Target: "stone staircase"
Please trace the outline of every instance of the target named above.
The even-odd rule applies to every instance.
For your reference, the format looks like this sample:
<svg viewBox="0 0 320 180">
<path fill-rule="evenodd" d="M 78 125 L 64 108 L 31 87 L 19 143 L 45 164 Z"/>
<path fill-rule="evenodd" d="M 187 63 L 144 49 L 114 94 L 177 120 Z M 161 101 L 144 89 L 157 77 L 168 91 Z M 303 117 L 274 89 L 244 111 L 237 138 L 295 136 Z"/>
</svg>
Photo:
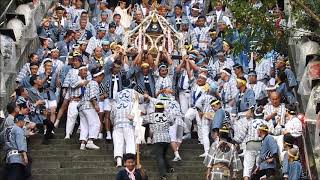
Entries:
<svg viewBox="0 0 320 180">
<path fill-rule="evenodd" d="M 60 128 L 55 130 L 55 138 L 51 140 L 49 145 L 42 145 L 42 136 L 38 135 L 31 138 L 28 149 L 33 161 L 32 166 L 32 180 L 110 180 L 114 180 L 117 172 L 113 159 L 113 147 L 112 143 L 107 143 L 103 140 L 95 142 L 101 149 L 96 151 L 90 150 L 83 151 L 79 150 L 79 146 L 78 135 L 70 140 L 64 140 L 64 129 Z M 183 161 L 177 162 L 172 162 L 173 154 L 171 150 L 168 151 L 167 157 L 171 164 L 175 169 L 175 173 L 169 175 L 168 179 L 173 180 L 191 180 L 204 179 L 205 166 L 202 164 L 203 158 L 199 158 L 198 155 L 202 154 L 203 150 L 202 146 L 198 144 L 196 140 L 188 140 L 181 145 L 180 152 Z M 152 145 L 142 145 L 141 150 L 141 164 L 146 170 L 148 176 L 150 180 L 158 179 L 158 172 L 154 155 L 152 153 Z"/>
</svg>

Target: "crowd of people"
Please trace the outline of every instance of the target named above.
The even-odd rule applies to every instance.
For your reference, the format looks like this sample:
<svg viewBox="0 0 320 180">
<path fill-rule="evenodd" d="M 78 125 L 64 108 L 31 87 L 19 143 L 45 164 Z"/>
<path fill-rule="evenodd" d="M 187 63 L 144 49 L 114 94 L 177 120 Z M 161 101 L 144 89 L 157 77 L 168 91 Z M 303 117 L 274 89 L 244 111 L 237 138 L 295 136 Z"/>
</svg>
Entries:
<svg viewBox="0 0 320 180">
<path fill-rule="evenodd" d="M 246 179 L 268 179 L 280 172 L 276 169 L 282 165 L 282 170 L 279 177 L 290 180 L 297 180 L 301 178 L 306 165 L 303 154 L 302 123 L 297 117 L 297 100 L 295 90 L 298 84 L 285 53 L 278 52 L 275 46 L 271 46 L 269 52 L 263 53 L 258 49 L 247 47 L 248 42 L 244 42 L 244 48 L 239 54 L 234 52 L 234 45 L 244 35 L 238 32 L 236 18 L 222 1 L 190 0 L 162 1 L 155 7 L 147 0 L 130 2 L 122 0 L 117 1 L 95 0 L 61 0 L 48 11 L 47 17 L 43 18 L 37 30 L 41 44 L 38 50 L 29 55 L 28 61 L 19 72 L 16 79 L 17 85 L 13 99 L 7 106 L 8 117 L 2 125 L 1 130 L 6 154 L 7 180 L 23 179 L 28 162 L 26 137 L 36 134 L 44 134 L 43 144 L 49 144 L 54 135 L 55 128 L 61 127 L 65 119 L 65 139 L 75 138 L 75 131 L 80 130 L 80 150 L 84 151 L 88 149 L 96 150 L 100 149 L 94 141 L 103 139 L 113 143 L 116 166 L 121 168 L 124 162 L 125 169 L 119 172 L 116 179 L 142 179 L 141 172 L 135 169 L 136 139 L 138 119 L 142 120 L 142 128 L 145 132 L 141 142 L 153 145 L 161 179 L 166 179 L 167 173 L 173 173 L 174 169 L 165 157 L 169 148 L 174 153 L 173 161 L 184 161 L 179 152 L 180 144 L 191 138 L 197 139 L 203 147 L 203 154 L 196 155 L 204 158 L 207 179 L 230 179 L 240 174 Z M 163 16 L 177 32 L 182 33 L 186 54 L 177 50 L 170 52 L 164 43 L 155 56 L 147 49 L 140 50 L 132 44 L 127 47 L 123 47 L 126 32 L 134 29 L 149 15 L 154 12 Z M 277 5 L 267 11 L 275 22 L 274 26 L 282 32 L 283 13 Z M 253 0 L 251 5 L 259 10 L 262 2 Z"/>
</svg>

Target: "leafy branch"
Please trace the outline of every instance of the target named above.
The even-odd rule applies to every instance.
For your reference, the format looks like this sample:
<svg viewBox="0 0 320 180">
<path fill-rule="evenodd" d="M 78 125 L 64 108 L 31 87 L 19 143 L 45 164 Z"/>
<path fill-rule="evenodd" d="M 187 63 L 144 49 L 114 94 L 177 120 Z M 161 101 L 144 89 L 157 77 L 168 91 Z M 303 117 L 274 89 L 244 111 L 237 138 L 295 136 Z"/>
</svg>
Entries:
<svg viewBox="0 0 320 180">
<path fill-rule="evenodd" d="M 296 4 L 302 8 L 305 12 L 306 14 L 312 18 L 319 24 L 320 24 L 320 17 L 312 10 L 306 5 L 301 1 L 299 0 L 291 0 L 292 2 L 292 3 Z"/>
</svg>

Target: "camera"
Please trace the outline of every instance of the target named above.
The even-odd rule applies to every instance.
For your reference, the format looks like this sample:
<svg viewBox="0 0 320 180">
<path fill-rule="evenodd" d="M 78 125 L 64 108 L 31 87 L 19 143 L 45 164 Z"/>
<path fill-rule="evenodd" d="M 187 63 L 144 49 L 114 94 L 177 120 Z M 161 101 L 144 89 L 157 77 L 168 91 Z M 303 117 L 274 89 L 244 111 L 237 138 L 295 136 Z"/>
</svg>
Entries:
<svg viewBox="0 0 320 180">
<path fill-rule="evenodd" d="M 47 110 L 46 109 L 45 105 L 41 105 L 40 104 L 39 109 L 40 114 L 45 114 L 43 113 Z"/>
<path fill-rule="evenodd" d="M 182 58 L 182 56 L 180 55 L 172 55 L 172 57 L 171 55 L 172 59 L 181 60 Z"/>
</svg>

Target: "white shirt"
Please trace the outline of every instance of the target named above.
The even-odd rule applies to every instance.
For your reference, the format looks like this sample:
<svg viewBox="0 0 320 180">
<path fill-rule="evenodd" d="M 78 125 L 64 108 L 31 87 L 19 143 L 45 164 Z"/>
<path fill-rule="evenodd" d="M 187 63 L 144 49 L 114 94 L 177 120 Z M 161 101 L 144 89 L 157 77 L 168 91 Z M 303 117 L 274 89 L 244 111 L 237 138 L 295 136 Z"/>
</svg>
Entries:
<svg viewBox="0 0 320 180">
<path fill-rule="evenodd" d="M 142 12 L 144 17 L 146 17 L 147 13 L 147 9 L 148 8 L 144 7 L 141 3 L 140 8 Z"/>
<path fill-rule="evenodd" d="M 281 103 L 278 107 L 274 107 L 271 103 L 267 104 L 264 108 L 264 118 L 265 118 L 274 112 L 277 112 L 277 114 L 275 118 L 277 120 L 279 117 L 280 119 L 280 125 L 284 125 L 285 123 L 285 113 L 286 111 L 285 104 Z M 272 120 L 269 120 L 268 123 L 273 123 Z"/>
<path fill-rule="evenodd" d="M 196 3 L 203 4 L 204 2 L 204 0 L 191 0 L 191 3 L 190 4 L 192 5 Z"/>
<path fill-rule="evenodd" d="M 189 21 L 193 24 L 195 24 L 198 18 L 198 16 L 196 17 L 194 17 L 190 15 L 191 16 L 188 16 Z"/>
<path fill-rule="evenodd" d="M 56 68 L 54 73 L 60 72 L 63 66 L 64 65 L 62 61 L 58 59 L 51 59 L 52 63 L 52 67 L 54 68 L 54 67 Z M 39 73 L 40 74 L 45 72 L 44 66 L 44 62 L 43 60 L 40 66 L 38 71 Z"/>
<path fill-rule="evenodd" d="M 87 46 L 86 51 L 88 53 L 91 55 L 92 54 L 94 49 L 99 46 L 100 48 L 102 45 L 102 39 L 98 39 L 95 37 L 91 37 L 89 41 Z"/>
<path fill-rule="evenodd" d="M 273 67 L 273 63 L 272 63 L 271 59 L 260 59 L 262 60 L 258 63 L 257 61 L 255 70 L 257 73 L 257 79 L 258 81 L 263 79 L 264 77 L 264 75 L 266 75 L 270 76 L 270 72 L 272 67 Z"/>
<path fill-rule="evenodd" d="M 285 130 L 289 132 L 293 137 L 300 137 L 302 134 L 302 124 L 300 120 L 296 117 L 294 117 L 288 121 L 285 125 Z"/>
<path fill-rule="evenodd" d="M 261 96 L 265 95 L 265 92 L 266 86 L 263 82 L 259 81 L 258 80 L 256 84 L 251 84 L 247 83 L 247 88 L 249 88 L 253 90 L 255 94 L 255 99 L 259 99 Z"/>
<path fill-rule="evenodd" d="M 219 19 L 222 13 L 222 10 L 218 11 L 216 11 L 216 22 L 219 22 Z"/>
<path fill-rule="evenodd" d="M 121 9 L 120 6 L 117 6 L 114 11 L 114 14 L 120 14 L 121 18 L 120 20 L 120 24 L 125 28 L 129 28 L 130 26 L 131 20 L 132 22 L 132 17 L 127 13 L 127 9 Z"/>
<path fill-rule="evenodd" d="M 187 90 L 189 88 L 189 84 L 188 81 L 189 83 L 189 78 L 186 71 L 183 71 L 181 76 L 179 80 L 179 88 L 184 89 L 182 90 Z M 182 84 L 182 88 L 181 86 Z M 181 82 L 182 81 L 184 82 Z"/>
<path fill-rule="evenodd" d="M 81 13 L 86 10 L 82 9 L 78 9 L 72 8 L 71 13 L 72 19 L 72 23 L 75 28 L 76 23 L 77 24 L 79 24 L 80 20 Z"/>
<path fill-rule="evenodd" d="M 232 70 L 232 74 L 234 74 L 233 72 L 233 68 L 234 62 L 233 60 L 229 58 L 225 58 L 224 62 L 222 62 L 219 60 L 218 60 L 214 63 L 212 68 L 213 70 L 214 76 L 218 74 L 222 69 L 227 68 L 231 70 Z"/>
<path fill-rule="evenodd" d="M 124 27 L 121 25 L 119 26 L 117 26 L 115 32 L 118 36 L 123 36 L 125 33 Z M 123 39 L 124 38 L 120 39 L 123 40 Z"/>
<path fill-rule="evenodd" d="M 116 99 L 117 94 L 118 90 L 118 79 L 117 75 L 113 75 L 112 79 L 113 79 L 114 84 L 113 85 L 113 93 L 112 91 L 113 95 L 113 99 Z"/>
<path fill-rule="evenodd" d="M 66 27 L 65 26 L 68 22 L 66 18 L 62 17 L 61 22 L 60 20 L 60 24 L 62 27 Z M 54 26 L 58 27 L 59 23 L 58 25 L 58 21 L 54 21 Z"/>
<path fill-rule="evenodd" d="M 269 86 L 270 85 L 274 86 L 276 84 L 275 80 L 276 82 L 275 78 L 270 78 L 269 82 Z"/>
<path fill-rule="evenodd" d="M 197 86 L 195 94 L 196 98 L 202 91 L 202 90 L 200 86 Z"/>
</svg>

